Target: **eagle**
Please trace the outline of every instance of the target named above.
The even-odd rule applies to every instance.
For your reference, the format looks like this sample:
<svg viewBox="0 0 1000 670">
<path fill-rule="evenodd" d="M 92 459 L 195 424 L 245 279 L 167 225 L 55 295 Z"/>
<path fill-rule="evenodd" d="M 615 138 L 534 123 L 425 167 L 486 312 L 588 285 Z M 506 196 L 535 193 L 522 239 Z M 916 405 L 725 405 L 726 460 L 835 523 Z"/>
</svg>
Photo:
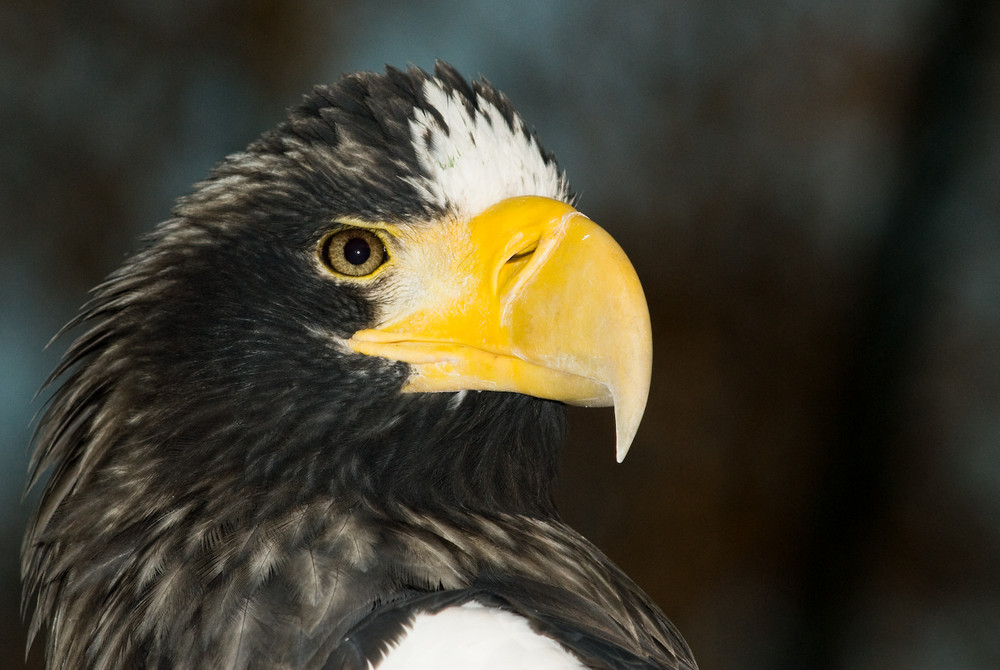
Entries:
<svg viewBox="0 0 1000 670">
<path fill-rule="evenodd" d="M 579 211 L 565 175 L 505 96 L 483 79 L 471 82 L 440 61 L 431 73 L 415 67 L 353 74 L 313 90 L 279 125 L 219 163 L 142 243 L 141 248 L 99 286 L 69 326 L 78 334 L 47 382 L 54 389 L 37 426 L 28 486 L 45 485 L 22 546 L 23 609 L 32 610 L 29 643 L 42 631 L 48 668 L 390 669 L 395 668 L 696 668 L 690 649 L 656 604 L 597 548 L 561 521 L 552 496 L 568 405 L 614 406 L 618 460 L 624 459 L 645 408 L 651 373 L 651 330 L 644 294 L 627 256 L 608 234 Z"/>
</svg>

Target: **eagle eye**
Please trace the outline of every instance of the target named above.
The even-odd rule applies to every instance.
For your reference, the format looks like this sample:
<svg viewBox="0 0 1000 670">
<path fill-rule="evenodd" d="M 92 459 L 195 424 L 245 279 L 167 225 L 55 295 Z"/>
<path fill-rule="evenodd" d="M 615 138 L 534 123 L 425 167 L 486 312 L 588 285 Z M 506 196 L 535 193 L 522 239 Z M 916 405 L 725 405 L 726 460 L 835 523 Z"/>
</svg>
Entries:
<svg viewBox="0 0 1000 670">
<path fill-rule="evenodd" d="M 384 243 L 378 236 L 369 230 L 358 228 L 348 228 L 335 233 L 326 238 L 320 249 L 321 259 L 325 266 L 339 274 L 354 277 L 361 277 L 371 274 L 387 260 L 387 254 Z"/>
</svg>

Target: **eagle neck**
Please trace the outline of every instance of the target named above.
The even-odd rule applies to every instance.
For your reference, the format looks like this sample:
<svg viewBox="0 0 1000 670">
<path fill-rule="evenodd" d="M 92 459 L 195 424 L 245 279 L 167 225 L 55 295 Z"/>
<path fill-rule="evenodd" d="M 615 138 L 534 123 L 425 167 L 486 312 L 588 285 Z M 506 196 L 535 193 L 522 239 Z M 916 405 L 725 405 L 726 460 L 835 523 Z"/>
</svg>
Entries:
<svg viewBox="0 0 1000 670">
<path fill-rule="evenodd" d="M 388 429 L 368 434 L 365 440 L 344 452 L 350 463 L 339 472 L 353 479 L 342 484 L 368 500 L 435 512 L 459 511 L 499 513 L 549 519 L 557 517 L 553 497 L 560 447 L 566 430 L 563 405 L 513 394 L 478 393 L 467 395 L 436 394 L 418 399 L 419 409 L 394 415 L 398 418 Z"/>
</svg>

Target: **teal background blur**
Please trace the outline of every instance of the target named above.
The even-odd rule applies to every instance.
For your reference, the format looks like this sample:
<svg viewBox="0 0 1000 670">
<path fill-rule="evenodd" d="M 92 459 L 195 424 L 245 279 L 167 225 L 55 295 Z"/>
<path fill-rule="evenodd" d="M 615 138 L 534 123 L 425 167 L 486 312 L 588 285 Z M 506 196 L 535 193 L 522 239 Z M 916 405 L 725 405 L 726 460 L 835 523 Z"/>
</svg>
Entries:
<svg viewBox="0 0 1000 670">
<path fill-rule="evenodd" d="M 32 498 L 21 502 L 37 390 L 68 342 L 46 343 L 100 282 L 213 164 L 277 122 L 310 86 L 355 70 L 450 61 L 469 77 L 484 75 L 511 97 L 581 193 L 580 208 L 612 233 L 632 258 L 648 294 L 655 335 L 655 372 L 647 414 L 627 462 L 614 465 L 611 412 L 574 410 L 560 496 L 562 513 L 647 589 L 687 637 L 703 669 L 808 668 L 998 668 L 1000 659 L 1000 5 L 980 0 L 812 0 L 750 3 L 617 0 L 369 2 L 182 0 L 1 0 L 0 22 L 0 668 L 22 667 L 25 628 L 19 618 L 18 550 Z"/>
</svg>

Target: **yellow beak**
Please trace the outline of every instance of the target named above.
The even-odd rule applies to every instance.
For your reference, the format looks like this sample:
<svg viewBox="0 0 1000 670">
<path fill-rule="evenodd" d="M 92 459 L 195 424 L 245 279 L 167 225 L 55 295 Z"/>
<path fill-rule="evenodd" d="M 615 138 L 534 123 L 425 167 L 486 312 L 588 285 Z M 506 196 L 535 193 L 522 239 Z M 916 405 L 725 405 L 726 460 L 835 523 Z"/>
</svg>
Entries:
<svg viewBox="0 0 1000 670">
<path fill-rule="evenodd" d="M 410 363 L 415 371 L 404 392 L 435 392 L 469 390 L 508 391 L 585 406 L 615 406 L 618 462 L 623 460 L 634 437 L 646 405 L 651 371 L 651 333 L 648 311 L 639 280 L 624 252 L 605 231 L 567 204 L 551 199 L 532 196 L 503 200 L 472 219 L 444 224 L 442 234 L 421 236 L 419 259 L 407 265 L 404 253 L 400 270 L 421 275 L 412 283 L 420 289 L 403 292 L 416 297 L 394 304 L 377 328 L 357 332 L 348 343 L 357 352 Z"/>
</svg>

